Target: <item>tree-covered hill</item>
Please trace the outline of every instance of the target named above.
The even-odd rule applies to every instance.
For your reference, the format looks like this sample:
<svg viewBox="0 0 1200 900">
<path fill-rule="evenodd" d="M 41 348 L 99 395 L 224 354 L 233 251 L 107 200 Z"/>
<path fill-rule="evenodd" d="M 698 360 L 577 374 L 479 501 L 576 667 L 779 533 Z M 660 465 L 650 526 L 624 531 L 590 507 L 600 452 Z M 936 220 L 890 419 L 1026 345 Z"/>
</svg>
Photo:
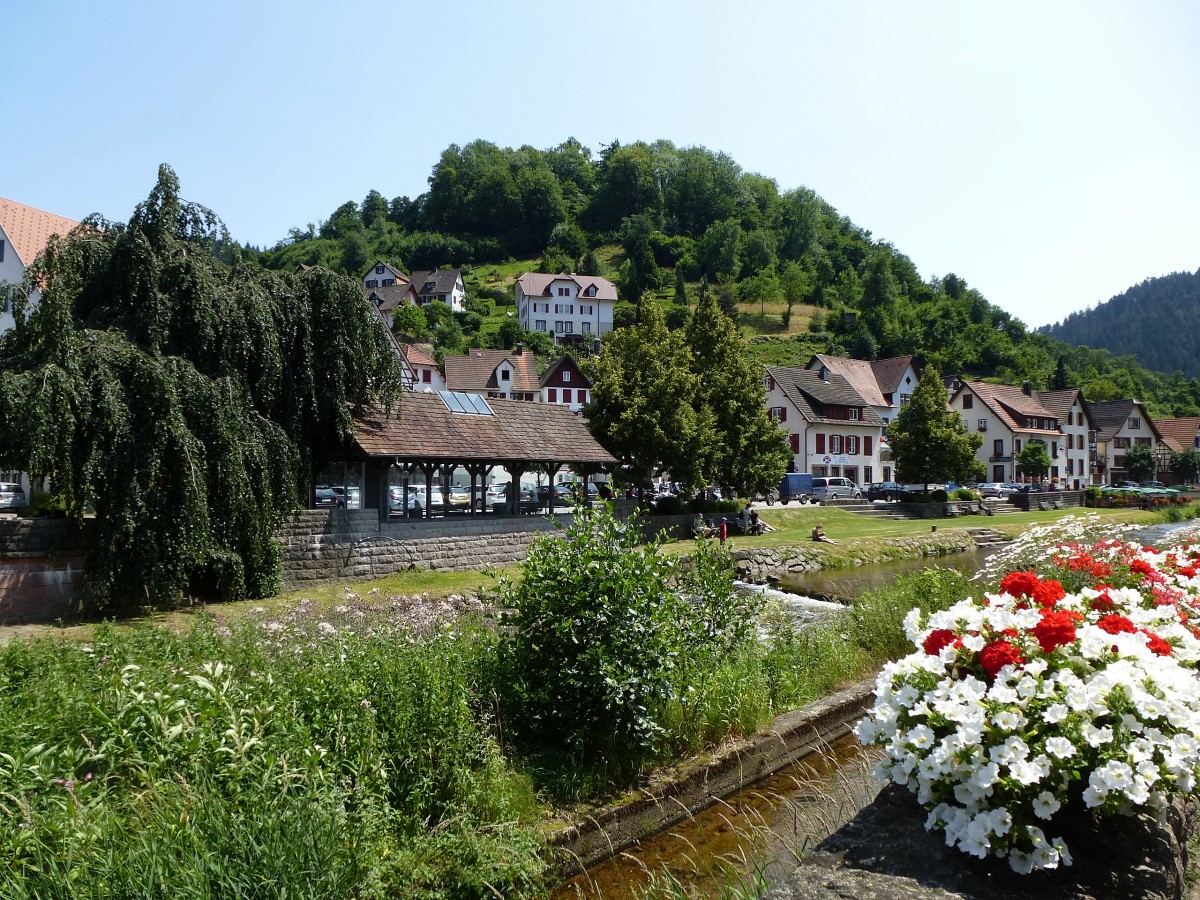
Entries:
<svg viewBox="0 0 1200 900">
<path fill-rule="evenodd" d="M 1071 345 L 1104 348 L 1117 355 L 1133 354 L 1148 368 L 1166 372 L 1179 371 L 1190 377 L 1200 377 L 1200 355 L 1196 351 L 1196 335 L 1200 333 L 1200 269 L 1193 273 L 1179 272 L 1146 280 L 1092 309 L 1072 314 L 1060 323 L 1043 327 L 1040 331 Z"/>
<path fill-rule="evenodd" d="M 468 290 L 467 311 L 452 315 L 433 304 L 405 324 L 435 341 L 440 352 L 455 353 L 469 346 L 511 346 L 519 339 L 538 347 L 539 335 L 522 334 L 511 313 L 511 281 L 529 259 L 543 272 L 572 271 L 614 278 L 624 301 L 617 308 L 617 327 L 634 322 L 634 304 L 647 294 L 659 300 L 670 329 L 686 327 L 699 289 L 711 290 L 748 339 L 753 358 L 778 364 L 803 364 L 814 350 L 874 359 L 911 354 L 945 372 L 1039 386 L 1080 386 L 1091 399 L 1134 396 L 1148 403 L 1155 415 L 1200 414 L 1200 382 L 1146 371 L 1136 359 L 1068 345 L 1032 331 L 954 274 L 922 278 L 914 262 L 890 243 L 877 240 L 809 188 L 780 189 L 773 179 L 743 170 L 728 154 L 662 141 L 607 145 L 596 155 L 573 138 L 549 149 L 502 148 L 482 140 L 448 147 L 434 164 L 425 194 L 388 199 L 376 189 L 337 208 L 325 221 L 292 231 L 272 249 L 256 254 L 263 267 L 286 270 L 315 264 L 357 276 L 378 258 L 411 270 L 444 266 L 463 267 Z"/>
</svg>

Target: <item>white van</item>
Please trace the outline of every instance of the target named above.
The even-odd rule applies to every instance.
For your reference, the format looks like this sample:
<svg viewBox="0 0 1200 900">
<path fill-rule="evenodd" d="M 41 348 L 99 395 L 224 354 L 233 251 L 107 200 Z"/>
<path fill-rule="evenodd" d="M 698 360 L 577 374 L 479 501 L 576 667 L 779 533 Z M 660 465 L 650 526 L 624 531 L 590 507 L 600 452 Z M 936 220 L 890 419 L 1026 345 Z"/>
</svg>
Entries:
<svg viewBox="0 0 1200 900">
<path fill-rule="evenodd" d="M 820 501 L 839 499 L 861 499 L 863 495 L 862 489 L 852 481 L 844 477 L 815 477 L 811 480 L 813 484 L 812 491 L 813 499 Z"/>
</svg>

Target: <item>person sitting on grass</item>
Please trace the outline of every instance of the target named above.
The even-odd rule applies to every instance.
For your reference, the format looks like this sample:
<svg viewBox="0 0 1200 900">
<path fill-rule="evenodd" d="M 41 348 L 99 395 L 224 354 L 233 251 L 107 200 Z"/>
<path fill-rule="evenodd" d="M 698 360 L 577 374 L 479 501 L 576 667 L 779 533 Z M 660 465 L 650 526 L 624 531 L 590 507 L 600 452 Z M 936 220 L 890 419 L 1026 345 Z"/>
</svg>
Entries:
<svg viewBox="0 0 1200 900">
<path fill-rule="evenodd" d="M 812 540 L 815 542 L 823 542 L 833 544 L 837 544 L 837 542 L 827 536 L 823 530 L 821 522 L 814 525 L 812 532 Z"/>
</svg>

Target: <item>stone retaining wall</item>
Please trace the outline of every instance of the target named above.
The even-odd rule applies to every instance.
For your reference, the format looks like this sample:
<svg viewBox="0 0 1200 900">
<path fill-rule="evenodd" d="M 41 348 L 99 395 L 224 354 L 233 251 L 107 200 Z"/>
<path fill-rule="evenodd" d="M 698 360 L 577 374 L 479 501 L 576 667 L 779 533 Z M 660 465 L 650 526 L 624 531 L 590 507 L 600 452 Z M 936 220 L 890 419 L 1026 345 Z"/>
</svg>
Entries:
<svg viewBox="0 0 1200 900">
<path fill-rule="evenodd" d="M 764 581 L 773 576 L 778 577 L 785 574 L 815 571 L 825 568 L 833 549 L 827 545 L 814 542 L 793 546 L 734 549 L 731 553 L 739 576 L 756 581 Z M 871 554 L 849 550 L 850 564 L 856 565 L 900 559 L 942 555 L 973 549 L 977 546 L 969 531 L 953 529 L 922 535 L 890 539 L 872 544 Z M 839 558 L 839 565 L 845 565 Z"/>
</svg>

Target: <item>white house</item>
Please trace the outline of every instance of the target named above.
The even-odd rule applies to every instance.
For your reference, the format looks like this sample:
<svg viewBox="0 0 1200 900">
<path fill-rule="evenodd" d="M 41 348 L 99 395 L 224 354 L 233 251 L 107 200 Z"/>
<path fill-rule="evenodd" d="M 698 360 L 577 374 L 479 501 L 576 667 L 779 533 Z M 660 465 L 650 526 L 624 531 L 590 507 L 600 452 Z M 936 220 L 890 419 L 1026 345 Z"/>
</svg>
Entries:
<svg viewBox="0 0 1200 900">
<path fill-rule="evenodd" d="M 1096 432 L 1096 458 L 1093 473 L 1095 483 L 1114 483 L 1127 477 L 1125 470 L 1125 451 L 1135 446 L 1148 446 L 1157 453 L 1162 437 L 1148 414 L 1144 404 L 1134 398 L 1089 404 Z"/>
<path fill-rule="evenodd" d="M 405 386 L 405 390 L 432 392 L 447 390 L 446 381 L 434 359 L 422 346 L 411 343 L 400 343 L 400 351 L 407 364 Z"/>
<path fill-rule="evenodd" d="M 411 280 L 402 270 L 382 261 L 377 261 L 364 276 L 363 281 L 364 290 L 389 287 L 393 285 L 407 283 Z"/>
<path fill-rule="evenodd" d="M 556 274 L 526 273 L 517 280 L 514 290 L 521 325 L 527 330 L 551 333 L 556 344 L 590 344 L 613 329 L 613 316 L 617 295 L 616 286 L 603 277 L 560 273 Z"/>
<path fill-rule="evenodd" d="M 885 424 L 892 422 L 902 406 L 907 405 L 919 382 L 919 373 L 911 355 L 881 360 L 861 360 L 831 356 L 826 354 L 815 354 L 806 367 L 810 370 L 817 371 L 824 367 L 845 378 L 855 390 L 872 408 Z"/>
<path fill-rule="evenodd" d="M 42 252 L 53 235 L 67 235 L 80 222 L 34 208 L 8 199 L 0 198 L 0 287 L 22 285 L 26 270 Z M 5 291 L 0 308 L 0 334 L 11 329 L 15 324 L 7 294 Z M 36 304 L 40 292 L 33 290 L 29 299 Z"/>
<path fill-rule="evenodd" d="M 1019 480 L 1016 458 L 1029 443 L 1043 443 L 1052 464 L 1045 477 L 1071 489 L 1079 489 L 1090 483 L 1090 435 L 1093 429 L 1088 406 L 1078 390 L 1034 391 L 1028 382 L 1021 386 L 959 381 L 955 380 L 948 403 L 949 408 L 959 414 L 968 430 L 979 433 L 984 439 L 976 457 L 985 465 L 987 481 L 1008 482 Z"/>
<path fill-rule="evenodd" d="M 845 377 L 823 366 L 815 370 L 799 367 L 766 367 L 766 381 L 768 414 L 787 434 L 792 457 L 792 471 L 811 472 L 815 476 L 844 476 L 864 485 L 876 480 L 891 481 L 891 467 L 882 465 L 879 452 L 884 422 L 867 401 L 859 394 Z"/>
<path fill-rule="evenodd" d="M 592 383 L 582 372 L 573 358 L 569 354 L 565 354 L 550 365 L 540 378 L 541 396 L 541 403 L 564 405 L 577 413 L 589 401 L 592 387 Z"/>
<path fill-rule="evenodd" d="M 433 302 L 442 302 L 450 306 L 454 312 L 464 311 L 466 294 L 461 270 L 456 268 L 444 268 L 446 269 L 414 271 L 408 278 L 418 298 L 419 305 L 423 306 Z"/>
</svg>

